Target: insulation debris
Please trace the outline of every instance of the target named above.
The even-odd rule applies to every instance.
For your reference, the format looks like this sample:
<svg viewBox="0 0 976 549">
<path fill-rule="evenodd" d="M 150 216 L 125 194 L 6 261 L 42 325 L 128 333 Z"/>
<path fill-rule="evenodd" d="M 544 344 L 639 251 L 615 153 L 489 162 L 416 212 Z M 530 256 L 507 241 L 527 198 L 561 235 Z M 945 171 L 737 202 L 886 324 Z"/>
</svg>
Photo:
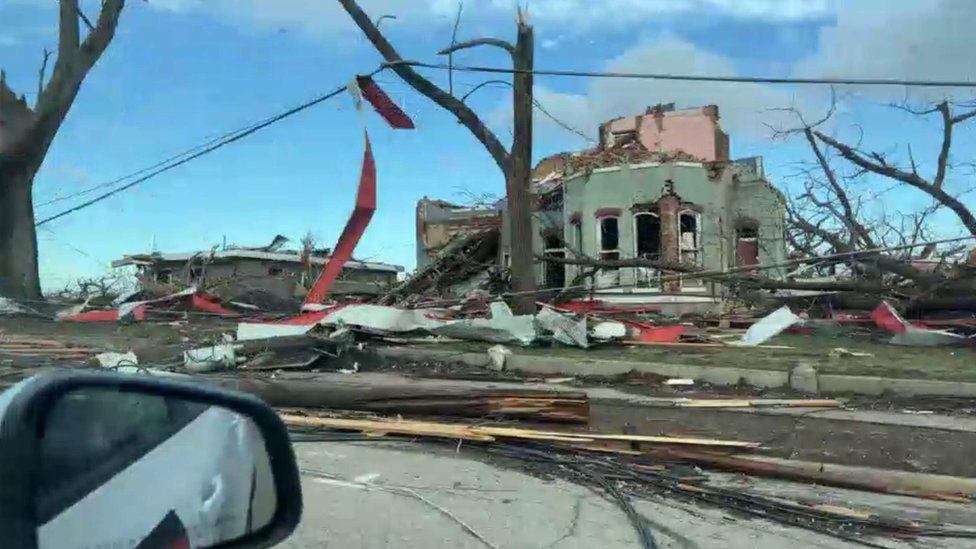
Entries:
<svg viewBox="0 0 976 549">
<path fill-rule="evenodd" d="M 612 321 L 604 321 L 595 323 L 591 331 L 593 339 L 604 341 L 619 340 L 625 338 L 627 334 L 627 325 L 622 322 Z"/>
<path fill-rule="evenodd" d="M 116 368 L 120 366 L 134 366 L 138 365 L 138 358 L 134 352 L 130 351 L 125 353 L 109 352 L 100 353 L 95 357 L 100 366 L 108 368 Z"/>
<path fill-rule="evenodd" d="M 750 327 L 739 342 L 732 343 L 743 346 L 755 346 L 760 345 L 794 325 L 803 321 L 802 319 L 793 313 L 788 306 L 783 306 L 760 320 Z"/>
<path fill-rule="evenodd" d="M 586 317 L 577 318 L 559 313 L 549 307 L 543 307 L 535 317 L 539 327 L 551 333 L 554 340 L 567 345 L 585 348 L 589 346 L 587 335 L 587 324 Z"/>
<path fill-rule="evenodd" d="M 17 314 L 25 312 L 23 308 L 14 301 L 12 299 L 0 296 L 0 314 Z"/>
<path fill-rule="evenodd" d="M 476 318 L 448 321 L 429 330 L 436 335 L 460 339 L 483 341 L 498 343 L 516 343 L 527 346 L 536 340 L 536 327 L 534 315 L 514 315 L 508 306 L 503 302 L 497 301 L 490 304 L 490 318 Z"/>
<path fill-rule="evenodd" d="M 506 363 L 507 359 L 512 353 L 510 350 L 502 345 L 495 345 L 491 347 L 487 351 L 489 358 L 489 369 L 496 371 L 504 371 L 506 368 Z"/>
<path fill-rule="evenodd" d="M 184 365 L 187 370 L 196 373 L 203 373 L 216 371 L 235 367 L 237 363 L 237 358 L 234 350 L 240 347 L 231 344 L 224 344 L 214 346 L 189 350 L 184 352 Z"/>
<path fill-rule="evenodd" d="M 331 326 L 352 326 L 384 332 L 401 333 L 431 329 L 442 325 L 445 322 L 439 319 L 440 312 L 432 310 L 416 309 L 402 309 L 378 305 L 360 304 L 355 304 L 333 309 L 321 319 L 320 324 Z"/>
<path fill-rule="evenodd" d="M 250 323 L 242 322 L 237 325 L 236 340 L 241 341 L 253 340 L 302 335 L 314 328 L 314 324 L 292 324 L 270 323 Z"/>
</svg>

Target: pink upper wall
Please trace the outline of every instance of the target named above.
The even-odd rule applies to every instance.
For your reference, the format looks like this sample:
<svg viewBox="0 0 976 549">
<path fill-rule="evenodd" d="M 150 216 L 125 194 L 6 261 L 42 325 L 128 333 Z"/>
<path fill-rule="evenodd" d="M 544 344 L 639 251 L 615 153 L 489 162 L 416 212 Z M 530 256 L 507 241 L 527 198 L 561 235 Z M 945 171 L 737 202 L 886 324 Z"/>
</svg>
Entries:
<svg viewBox="0 0 976 549">
<path fill-rule="evenodd" d="M 650 108 L 646 114 L 612 120 L 601 126 L 601 144 L 608 146 L 612 143 L 612 135 L 616 133 L 637 131 L 639 140 L 649 150 L 657 152 L 669 152 L 682 151 L 704 161 L 729 160 L 729 140 L 718 124 L 718 108 L 713 105 L 693 109 L 672 110 L 666 108 Z"/>
</svg>

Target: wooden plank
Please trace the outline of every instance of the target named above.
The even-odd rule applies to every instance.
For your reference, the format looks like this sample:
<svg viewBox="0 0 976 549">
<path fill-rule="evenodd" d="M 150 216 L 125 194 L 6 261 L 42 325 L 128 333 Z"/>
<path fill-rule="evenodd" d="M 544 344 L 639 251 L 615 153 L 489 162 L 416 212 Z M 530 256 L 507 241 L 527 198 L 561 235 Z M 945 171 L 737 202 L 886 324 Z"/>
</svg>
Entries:
<svg viewBox="0 0 976 549">
<path fill-rule="evenodd" d="M 388 433 L 405 434 L 443 438 L 485 441 L 492 441 L 496 438 L 488 433 L 484 432 L 484 428 L 463 425 L 401 420 L 396 421 L 378 420 L 368 420 L 322 417 L 308 417 L 283 414 L 281 416 L 286 425 L 301 426 L 312 426 L 377 433 Z M 584 442 L 591 442 L 591 439 L 572 436 L 547 436 L 541 435 L 530 437 L 523 433 L 520 438 L 531 438 L 538 440 L 579 443 Z M 516 433 L 509 433 L 505 436 L 515 437 Z"/>
<path fill-rule="evenodd" d="M 91 349 L 87 347 L 35 347 L 31 345 L 8 345 L 0 344 L 0 351 L 21 352 L 31 352 L 55 354 L 60 353 L 97 353 L 96 349 Z"/>
<path fill-rule="evenodd" d="M 652 443 L 657 444 L 707 446 L 742 448 L 757 448 L 759 443 L 737 441 L 680 437 L 557 432 L 506 427 L 476 426 L 407 420 L 357 419 L 325 417 L 311 417 L 282 413 L 281 417 L 286 424 L 297 426 L 313 426 L 361 431 L 383 432 L 449 438 L 489 441 L 499 438 L 510 438 L 572 443 L 577 444 L 598 441 L 596 440 Z"/>
<path fill-rule="evenodd" d="M 841 401 L 829 399 L 736 399 L 728 400 L 714 399 L 688 399 L 683 401 L 676 399 L 675 405 L 684 408 L 722 408 L 745 407 L 839 407 L 843 405 Z"/>
<path fill-rule="evenodd" d="M 760 443 L 728 440 L 687 437 L 653 436 L 625 434 L 578 433 L 581 435 L 596 440 L 664 444 L 743 448 L 758 448 Z M 536 433 L 547 434 L 556 434 L 546 431 L 531 431 Z M 495 428 L 489 428 L 493 434 Z"/>
<path fill-rule="evenodd" d="M 623 340 L 624 345 L 649 346 L 674 347 L 683 348 L 714 348 L 729 349 L 733 348 L 740 349 L 760 349 L 783 350 L 791 350 L 796 348 L 792 346 L 780 345 L 756 345 L 752 346 L 725 344 L 726 343 L 705 343 L 683 342 L 650 342 L 631 340 Z"/>
</svg>

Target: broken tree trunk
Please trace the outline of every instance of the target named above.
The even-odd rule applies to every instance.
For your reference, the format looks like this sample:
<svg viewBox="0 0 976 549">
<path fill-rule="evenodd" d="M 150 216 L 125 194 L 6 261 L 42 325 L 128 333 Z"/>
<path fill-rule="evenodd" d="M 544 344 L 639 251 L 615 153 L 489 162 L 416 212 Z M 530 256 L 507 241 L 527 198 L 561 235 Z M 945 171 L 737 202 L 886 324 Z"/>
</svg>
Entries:
<svg viewBox="0 0 976 549">
<path fill-rule="evenodd" d="M 527 24 L 525 12 L 520 11 L 518 17 L 518 34 L 516 46 L 494 38 L 481 38 L 454 44 L 438 53 L 449 56 L 457 51 L 474 47 L 487 46 L 502 49 L 511 55 L 516 72 L 513 78 L 514 99 L 513 144 L 511 152 L 507 151 L 498 138 L 463 100 L 442 89 L 416 71 L 410 64 L 406 63 L 394 47 L 379 30 L 376 23 L 362 9 L 355 0 L 337 0 L 384 58 L 392 70 L 414 89 L 454 115 L 484 146 L 496 162 L 505 178 L 510 220 L 512 276 L 515 293 L 512 309 L 518 314 L 529 314 L 535 311 L 536 280 L 532 251 L 533 237 L 531 227 L 532 204 L 530 190 L 531 176 L 533 84 L 532 74 L 534 41 L 532 27 Z"/>
<path fill-rule="evenodd" d="M 37 242 L 35 229 L 32 196 L 32 183 L 34 172 L 0 158 L 0 296 L 35 300 L 42 299 L 38 273 Z"/>
<path fill-rule="evenodd" d="M 36 231 L 31 193 L 33 180 L 76 97 L 85 78 L 113 38 L 125 0 L 103 0 L 97 21 L 93 24 L 80 12 L 78 0 L 59 0 L 59 33 L 57 57 L 50 79 L 45 82 L 45 73 L 50 52 L 45 50 L 38 83 L 38 98 L 32 109 L 7 86 L 4 73 L 0 69 L 0 296 L 25 299 L 41 299 L 38 268 Z M 82 40 L 79 27 L 79 19 L 84 19 L 91 32 Z"/>
<path fill-rule="evenodd" d="M 356 375 L 334 374 L 314 374 L 303 378 L 269 379 L 218 377 L 205 379 L 220 386 L 250 393 L 277 407 L 322 408 L 400 414 L 511 418 L 563 422 L 587 422 L 589 414 L 588 398 L 584 392 L 523 388 L 487 383 L 439 380 L 419 380 L 394 375 L 361 373 Z"/>
</svg>

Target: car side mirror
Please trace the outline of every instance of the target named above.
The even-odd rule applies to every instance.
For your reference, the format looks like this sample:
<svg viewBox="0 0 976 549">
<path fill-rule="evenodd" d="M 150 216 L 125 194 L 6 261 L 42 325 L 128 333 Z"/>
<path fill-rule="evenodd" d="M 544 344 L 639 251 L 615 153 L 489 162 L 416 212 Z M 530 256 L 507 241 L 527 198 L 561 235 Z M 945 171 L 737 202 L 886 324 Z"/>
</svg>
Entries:
<svg viewBox="0 0 976 549">
<path fill-rule="evenodd" d="M 105 547 L 186 549 L 270 547 L 287 537 L 299 523 L 302 507 L 299 473 L 286 428 L 272 409 L 253 396 L 188 382 L 143 375 L 73 372 L 31 377 L 0 394 L 0 538 L 5 548 L 46 549 Z"/>
</svg>

